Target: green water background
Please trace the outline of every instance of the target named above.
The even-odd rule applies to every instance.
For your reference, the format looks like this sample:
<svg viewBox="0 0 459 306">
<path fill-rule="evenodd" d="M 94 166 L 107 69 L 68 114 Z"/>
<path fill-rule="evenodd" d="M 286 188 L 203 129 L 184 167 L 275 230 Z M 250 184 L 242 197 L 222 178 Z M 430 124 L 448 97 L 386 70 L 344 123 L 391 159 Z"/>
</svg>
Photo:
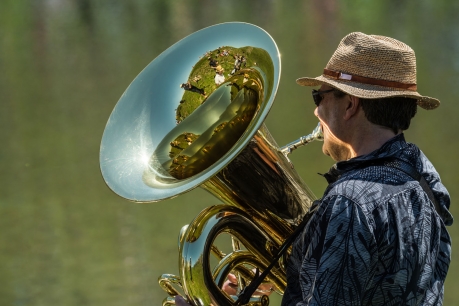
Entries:
<svg viewBox="0 0 459 306">
<path fill-rule="evenodd" d="M 265 123 L 281 146 L 309 132 L 316 126 L 310 90 L 294 84 L 297 77 L 319 75 L 342 37 L 352 31 L 391 36 L 409 44 L 416 52 L 418 64 L 418 87 L 421 94 L 439 98 L 443 104 L 434 111 L 419 110 L 406 136 L 408 141 L 416 143 L 433 162 L 452 197 L 452 212 L 458 219 L 459 175 L 458 157 L 459 138 L 459 2 L 431 0 L 413 1 L 388 0 L 244 1 L 131 0 L 127 1 L 79 0 L 4 0 L 0 2 L 0 177 L 0 305 L 158 305 L 166 295 L 157 285 L 157 277 L 163 273 L 177 273 L 177 238 L 182 225 L 189 223 L 203 208 L 220 202 L 200 188 L 174 199 L 152 204 L 135 204 L 119 198 L 106 187 L 100 173 L 98 157 L 100 140 L 109 115 L 120 96 L 134 78 L 149 62 L 175 42 L 201 28 L 222 22 L 241 21 L 255 24 L 270 32 L 281 51 L 282 76 L 276 101 Z M 321 153 L 321 144 L 315 143 L 292 154 L 296 170 L 319 197 L 327 184 L 315 173 L 327 171 L 333 162 Z M 445 287 L 445 305 L 459 305 L 459 232 L 457 221 L 449 230 L 453 240 L 453 257 Z"/>
</svg>

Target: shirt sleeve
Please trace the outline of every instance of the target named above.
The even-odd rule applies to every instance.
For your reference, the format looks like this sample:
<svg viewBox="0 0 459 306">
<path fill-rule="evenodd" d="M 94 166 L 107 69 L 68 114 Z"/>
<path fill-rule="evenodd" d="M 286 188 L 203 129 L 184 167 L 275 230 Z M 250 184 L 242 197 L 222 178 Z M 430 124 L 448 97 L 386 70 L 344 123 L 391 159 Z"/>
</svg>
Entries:
<svg viewBox="0 0 459 306">
<path fill-rule="evenodd" d="M 326 208 L 314 228 L 309 228 L 310 244 L 306 246 L 300 272 L 300 285 L 304 300 L 297 305 L 362 305 L 363 294 L 369 285 L 376 261 L 377 253 L 376 243 L 367 219 L 361 207 L 350 200 L 340 196 L 331 198 L 326 204 Z"/>
</svg>

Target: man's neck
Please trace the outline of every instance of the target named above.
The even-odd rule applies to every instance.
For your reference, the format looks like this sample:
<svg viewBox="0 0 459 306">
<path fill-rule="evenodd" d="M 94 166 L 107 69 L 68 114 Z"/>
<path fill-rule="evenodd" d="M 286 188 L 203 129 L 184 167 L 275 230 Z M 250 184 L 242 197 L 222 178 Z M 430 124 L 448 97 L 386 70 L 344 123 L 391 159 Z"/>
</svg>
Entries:
<svg viewBox="0 0 459 306">
<path fill-rule="evenodd" d="M 357 129 L 355 133 L 352 134 L 349 142 L 349 146 L 351 158 L 359 156 L 368 154 L 378 149 L 382 146 L 389 140 L 397 135 L 390 129 L 379 126 L 372 124 L 368 125 L 368 126 Z"/>
</svg>

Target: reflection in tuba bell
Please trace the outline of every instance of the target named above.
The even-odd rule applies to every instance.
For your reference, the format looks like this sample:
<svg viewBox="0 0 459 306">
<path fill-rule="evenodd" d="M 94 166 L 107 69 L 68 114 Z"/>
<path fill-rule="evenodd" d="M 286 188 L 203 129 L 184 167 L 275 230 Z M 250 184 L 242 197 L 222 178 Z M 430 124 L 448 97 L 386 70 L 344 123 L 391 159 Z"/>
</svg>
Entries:
<svg viewBox="0 0 459 306">
<path fill-rule="evenodd" d="M 160 285 L 171 297 L 165 299 L 164 304 L 174 304 L 173 296 L 183 292 L 190 303 L 196 305 L 233 305 L 236 297 L 230 296 L 220 289 L 228 274 L 233 273 L 237 275 L 241 287 L 250 282 L 255 267 L 263 271 L 269 264 L 284 240 L 292 233 L 314 200 L 314 196 L 295 171 L 287 156 L 292 150 L 313 140 L 322 138 L 319 126 L 309 135 L 280 149 L 263 123 L 273 103 L 280 77 L 280 59 L 277 47 L 271 36 L 259 27 L 243 23 L 225 23 L 206 28 L 183 39 L 165 51 L 149 64 L 133 81 L 119 100 L 106 125 L 100 148 L 100 165 L 102 174 L 109 188 L 122 197 L 137 202 L 154 202 L 173 197 L 199 186 L 210 192 L 224 203 L 204 209 L 189 225 L 182 228 L 179 240 L 179 276 L 163 274 L 159 279 Z M 279 293 L 283 293 L 286 283 L 285 269 L 281 260 L 271 271 L 267 279 Z M 215 245 L 216 238 L 224 233 L 231 237 L 232 249 L 226 254 Z M 253 304 L 268 305 L 269 299 L 262 294 L 251 299 Z M 217 262 L 211 269 L 211 260 Z"/>
</svg>

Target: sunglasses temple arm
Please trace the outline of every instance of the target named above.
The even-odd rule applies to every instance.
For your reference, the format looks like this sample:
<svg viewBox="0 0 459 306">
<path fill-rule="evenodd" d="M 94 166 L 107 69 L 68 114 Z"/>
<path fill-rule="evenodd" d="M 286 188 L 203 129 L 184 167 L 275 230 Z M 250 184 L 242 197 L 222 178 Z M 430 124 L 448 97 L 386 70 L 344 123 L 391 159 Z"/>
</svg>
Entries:
<svg viewBox="0 0 459 306">
<path fill-rule="evenodd" d="M 302 136 L 297 140 L 290 143 L 280 148 L 280 151 L 286 156 L 287 156 L 294 150 L 311 142 L 315 140 L 322 141 L 323 139 L 323 135 L 320 122 L 319 122 L 317 126 L 313 131 L 312 133 L 306 136 Z"/>
</svg>

